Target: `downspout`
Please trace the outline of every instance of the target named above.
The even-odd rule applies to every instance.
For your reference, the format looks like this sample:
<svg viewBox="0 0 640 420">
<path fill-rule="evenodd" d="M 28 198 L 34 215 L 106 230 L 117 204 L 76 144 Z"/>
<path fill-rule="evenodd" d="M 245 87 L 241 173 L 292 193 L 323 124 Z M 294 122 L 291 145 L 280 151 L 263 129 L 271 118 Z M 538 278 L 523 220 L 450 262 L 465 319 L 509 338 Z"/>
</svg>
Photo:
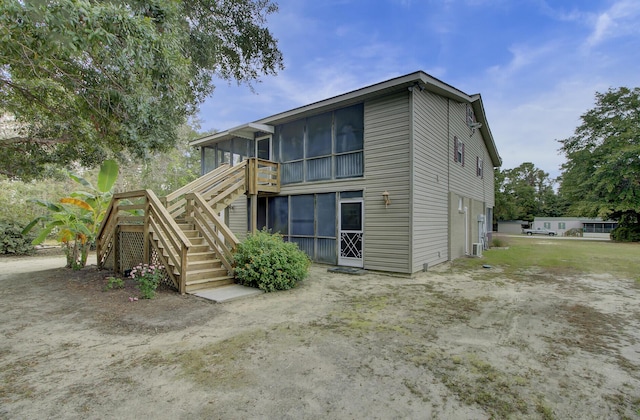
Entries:
<svg viewBox="0 0 640 420">
<path fill-rule="evenodd" d="M 468 239 L 469 231 L 468 211 L 468 207 L 466 206 L 464 207 L 465 227 L 465 255 L 469 255 Z"/>
<path fill-rule="evenodd" d="M 447 260 L 452 262 L 452 224 L 451 195 L 450 182 L 451 170 L 450 166 L 451 162 L 451 155 L 452 151 L 451 149 L 450 126 L 450 99 L 447 99 L 447 156 L 446 160 L 447 164 L 447 199 L 449 203 L 448 208 L 448 213 L 447 246 Z"/>
</svg>

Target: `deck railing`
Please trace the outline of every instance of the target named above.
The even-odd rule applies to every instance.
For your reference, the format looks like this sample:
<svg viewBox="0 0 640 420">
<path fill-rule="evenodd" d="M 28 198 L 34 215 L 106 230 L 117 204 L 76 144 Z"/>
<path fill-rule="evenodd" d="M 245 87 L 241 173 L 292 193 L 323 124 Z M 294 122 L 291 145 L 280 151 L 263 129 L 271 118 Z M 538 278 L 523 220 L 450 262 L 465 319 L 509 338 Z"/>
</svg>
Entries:
<svg viewBox="0 0 640 420">
<path fill-rule="evenodd" d="M 187 253 L 192 244 L 152 190 L 141 190 L 115 194 L 104 218 L 97 237 L 97 257 L 99 269 L 103 266 L 110 252 L 114 252 L 114 271 L 118 272 L 121 268 L 119 263 L 117 231 L 117 227 L 127 225 L 143 225 L 143 260 L 148 263 L 151 245 L 155 248 L 158 258 L 164 266 L 169 277 L 179 291 L 183 294 L 186 286 Z"/>
<path fill-rule="evenodd" d="M 182 220 L 193 225 L 198 230 L 209 246 L 216 254 L 229 273 L 233 274 L 233 252 L 238 243 L 237 238 L 217 213 L 221 211 L 240 195 L 247 193 L 255 197 L 259 192 L 276 193 L 280 192 L 280 164 L 256 158 L 251 158 L 233 166 L 225 164 L 166 196 L 160 200 L 151 190 L 144 190 L 115 194 L 108 208 L 98 233 L 97 242 L 98 267 L 103 267 L 111 252 L 114 256 L 114 271 L 119 272 L 121 268 L 117 249 L 119 245 L 118 236 L 119 229 L 124 226 L 143 233 L 144 239 L 143 262 L 150 262 L 150 246 L 155 247 L 158 257 L 164 265 L 170 278 L 181 293 L 185 293 L 187 270 L 187 254 L 192 245 L 179 226 L 177 220 Z"/>
<path fill-rule="evenodd" d="M 220 217 L 211 208 L 203 197 L 197 193 L 191 193 L 186 195 L 186 221 L 194 224 L 195 228 L 202 234 L 210 248 L 214 250 L 229 273 L 233 273 L 233 252 L 239 242 L 237 238 Z"/>
</svg>

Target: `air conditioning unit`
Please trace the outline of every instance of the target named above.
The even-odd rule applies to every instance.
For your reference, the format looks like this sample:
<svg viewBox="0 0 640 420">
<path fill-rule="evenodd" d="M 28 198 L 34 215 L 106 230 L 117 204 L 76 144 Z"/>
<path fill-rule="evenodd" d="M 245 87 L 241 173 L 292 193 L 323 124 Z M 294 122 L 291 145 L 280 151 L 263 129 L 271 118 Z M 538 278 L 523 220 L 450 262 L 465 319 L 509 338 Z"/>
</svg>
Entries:
<svg viewBox="0 0 640 420">
<path fill-rule="evenodd" d="M 472 256 L 477 257 L 481 257 L 482 255 L 483 246 L 482 243 L 473 243 L 472 246 Z"/>
</svg>

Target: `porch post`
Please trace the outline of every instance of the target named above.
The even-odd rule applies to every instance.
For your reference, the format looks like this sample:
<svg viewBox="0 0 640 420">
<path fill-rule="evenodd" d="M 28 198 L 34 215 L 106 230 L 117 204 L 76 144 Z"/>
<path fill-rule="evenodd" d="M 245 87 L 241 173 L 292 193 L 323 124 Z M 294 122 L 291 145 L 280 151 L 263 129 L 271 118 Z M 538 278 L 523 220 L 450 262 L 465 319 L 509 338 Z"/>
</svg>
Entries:
<svg viewBox="0 0 640 420">
<path fill-rule="evenodd" d="M 251 194 L 251 227 L 251 233 L 254 234 L 257 232 L 257 211 L 258 207 L 257 202 L 258 204 L 258 198 L 257 194 Z"/>
<path fill-rule="evenodd" d="M 149 203 L 149 199 L 148 195 L 145 195 L 144 223 L 143 232 L 143 262 L 147 264 L 151 264 L 150 257 L 150 242 L 149 233 L 150 211 L 151 207 Z"/>
</svg>

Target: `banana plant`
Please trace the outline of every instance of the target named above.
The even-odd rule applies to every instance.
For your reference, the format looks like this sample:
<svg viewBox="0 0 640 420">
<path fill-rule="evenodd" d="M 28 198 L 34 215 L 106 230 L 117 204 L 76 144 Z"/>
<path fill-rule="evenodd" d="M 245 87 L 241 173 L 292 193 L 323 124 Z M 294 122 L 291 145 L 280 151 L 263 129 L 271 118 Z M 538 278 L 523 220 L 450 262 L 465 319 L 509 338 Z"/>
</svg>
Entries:
<svg viewBox="0 0 640 420">
<path fill-rule="evenodd" d="M 47 209 L 49 213 L 31 221 L 22 232 L 26 233 L 39 223 L 45 224 L 32 244 L 36 245 L 42 243 L 53 231 L 57 231 L 56 239 L 63 245 L 67 260 L 67 267 L 78 269 L 85 267 L 90 248 L 95 243 L 96 235 L 112 196 L 112 189 L 117 179 L 119 167 L 114 160 L 106 160 L 101 166 L 95 187 L 87 180 L 78 175 L 69 174 L 70 178 L 81 185 L 85 189 L 71 193 L 69 197 L 64 197 L 57 203 L 36 199 L 30 201 Z"/>
</svg>

